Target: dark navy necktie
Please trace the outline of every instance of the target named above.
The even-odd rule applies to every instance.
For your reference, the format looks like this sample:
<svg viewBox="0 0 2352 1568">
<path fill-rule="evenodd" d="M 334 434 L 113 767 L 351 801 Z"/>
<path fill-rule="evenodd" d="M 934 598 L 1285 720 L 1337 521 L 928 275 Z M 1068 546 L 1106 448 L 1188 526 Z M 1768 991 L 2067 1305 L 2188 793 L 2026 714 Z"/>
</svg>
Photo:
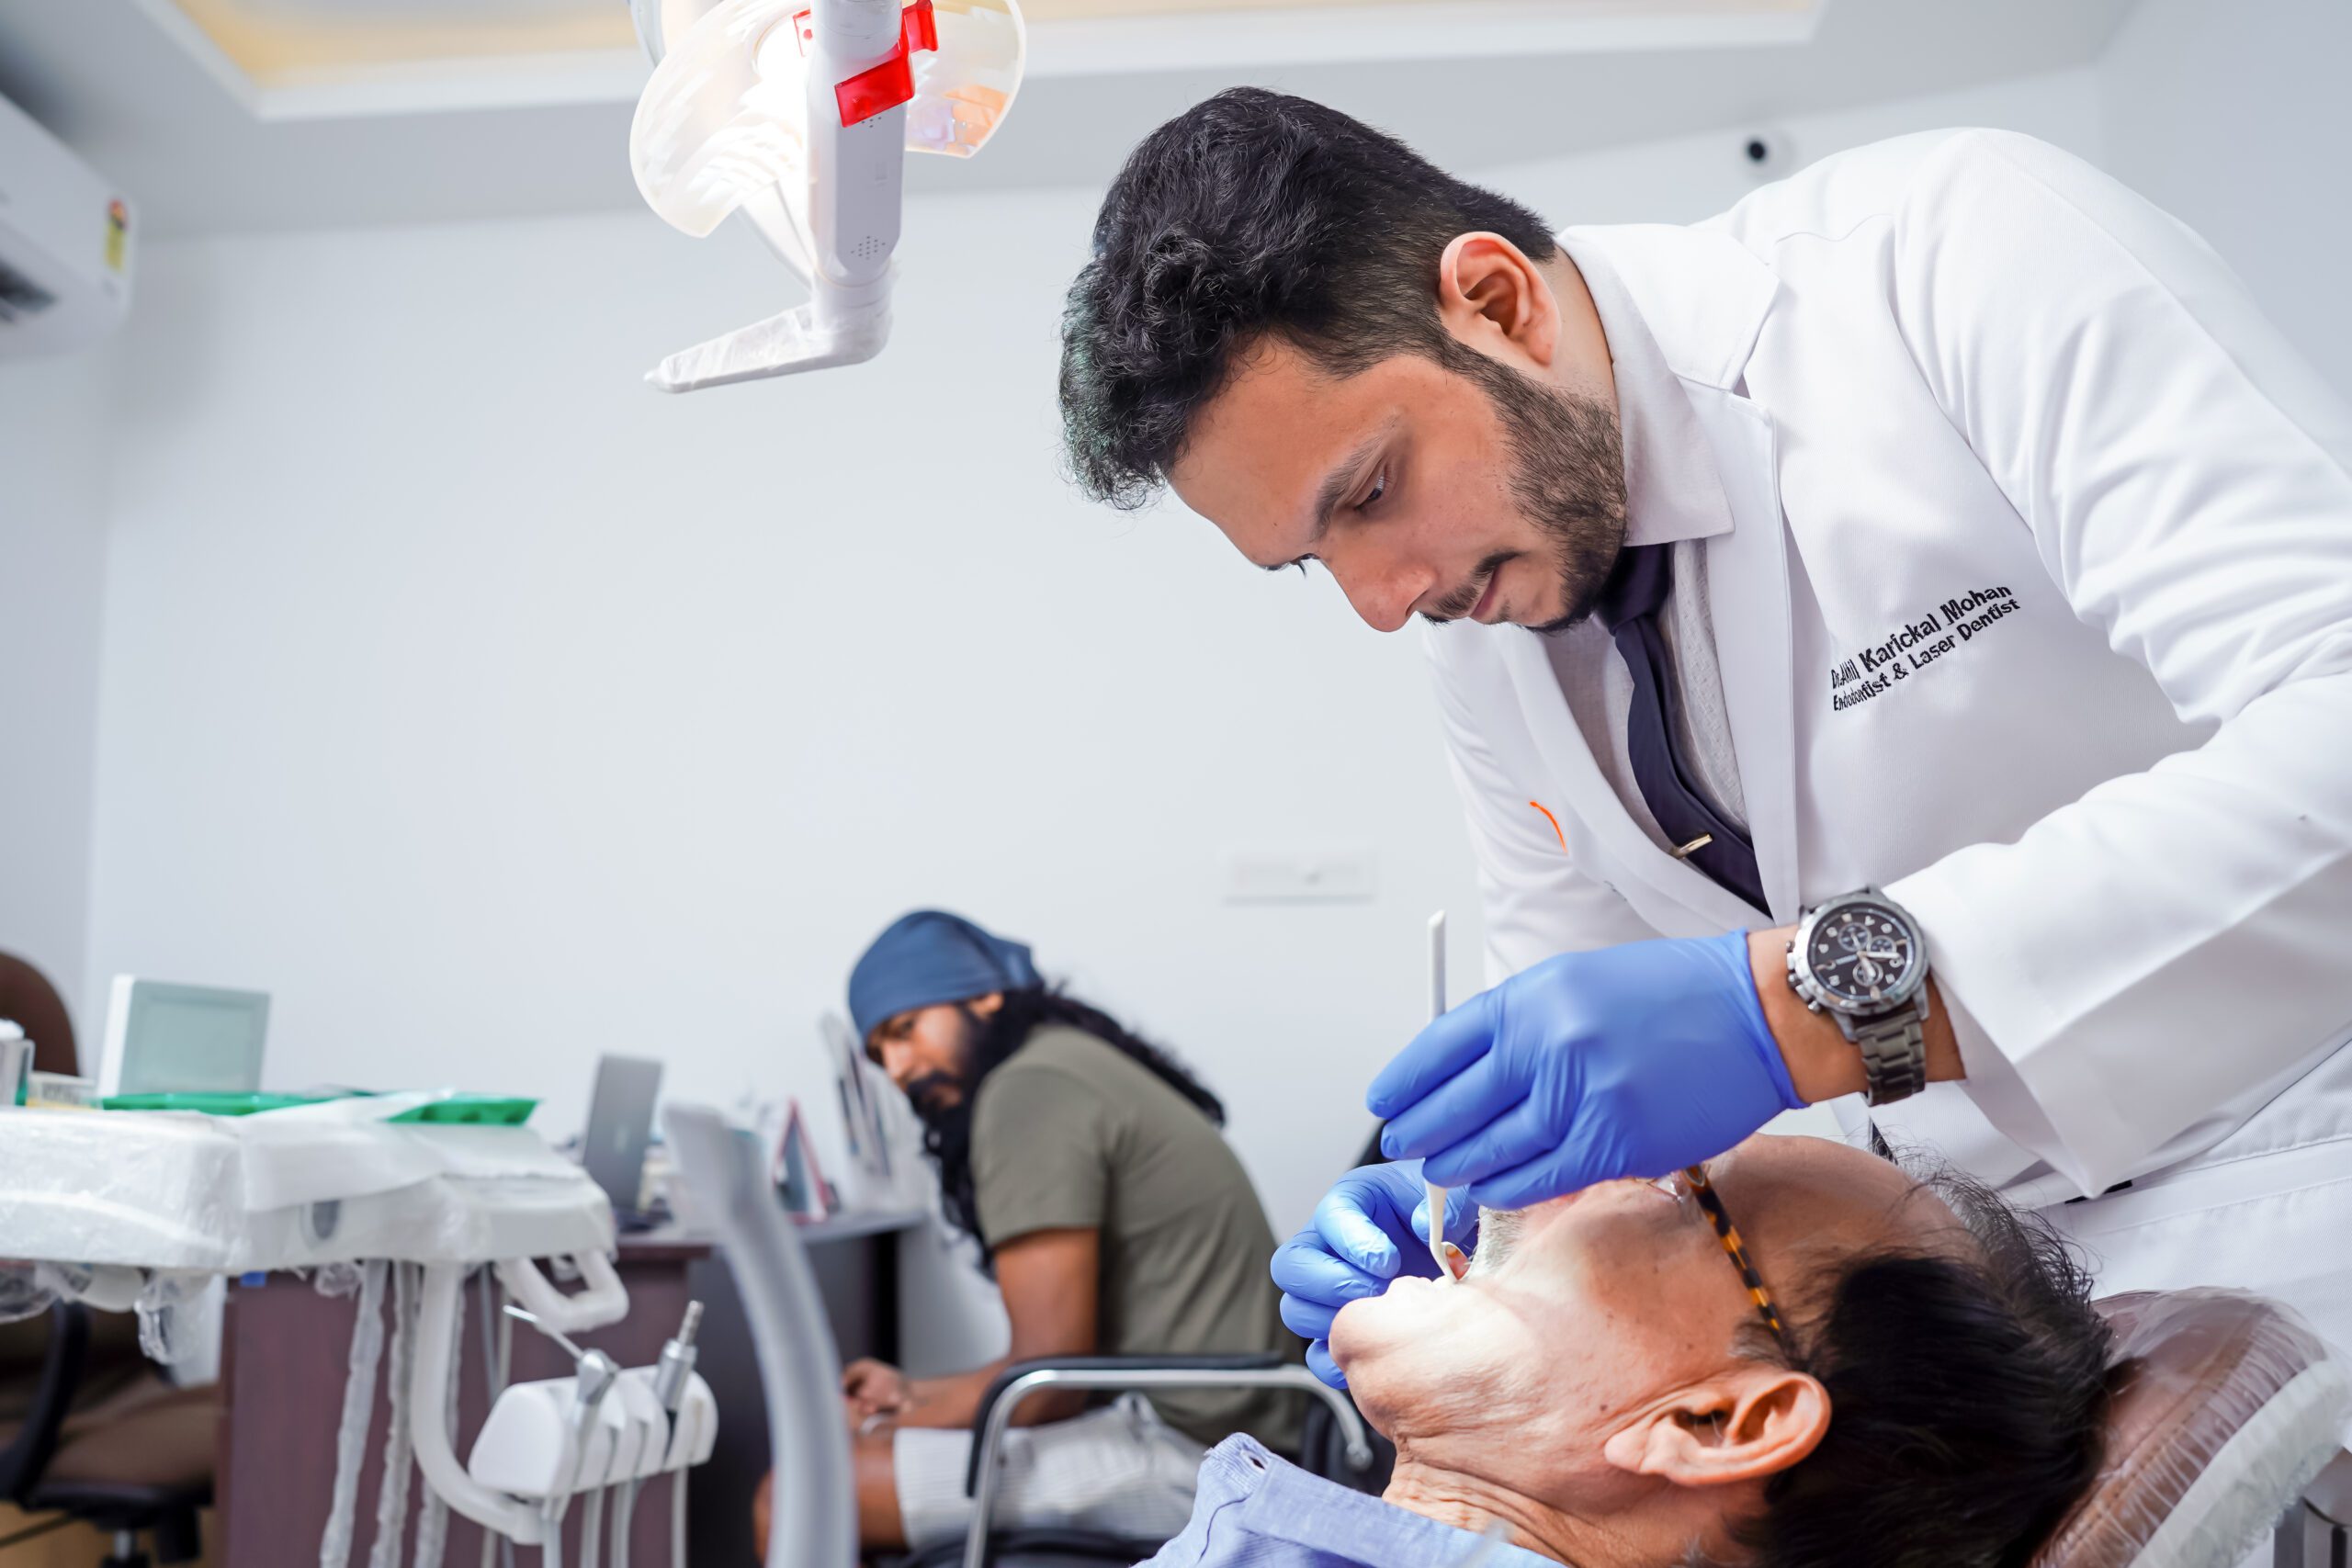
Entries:
<svg viewBox="0 0 2352 1568">
<path fill-rule="evenodd" d="M 1676 853 L 1762 912 L 1766 906 L 1753 848 L 1746 832 L 1731 823 L 1697 784 L 1698 773 L 1680 750 L 1680 698 L 1657 619 L 1671 585 L 1670 545 L 1624 547 L 1597 610 L 1632 673 L 1632 697 L 1627 722 L 1627 756 L 1643 800 Z"/>
</svg>

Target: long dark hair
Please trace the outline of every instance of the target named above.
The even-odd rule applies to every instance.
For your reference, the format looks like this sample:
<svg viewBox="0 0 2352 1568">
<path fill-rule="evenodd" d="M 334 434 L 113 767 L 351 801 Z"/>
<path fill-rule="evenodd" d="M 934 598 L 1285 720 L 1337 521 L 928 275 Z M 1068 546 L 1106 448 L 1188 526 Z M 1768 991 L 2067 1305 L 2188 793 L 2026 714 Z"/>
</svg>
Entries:
<svg viewBox="0 0 2352 1568">
<path fill-rule="evenodd" d="M 978 1030 L 962 1083 L 963 1094 L 953 1106 L 928 1108 L 919 1101 L 916 1110 L 924 1128 L 924 1151 L 937 1168 L 947 1219 L 978 1244 L 983 1270 L 993 1274 L 993 1249 L 980 1225 L 970 1161 L 971 1113 L 981 1080 L 1022 1048 L 1036 1030 L 1052 1024 L 1075 1028 L 1133 1057 L 1202 1112 L 1216 1126 L 1225 1125 L 1223 1102 L 1166 1051 L 1134 1033 L 1102 1010 L 1063 994 L 1057 985 L 1006 990 L 1001 1008 L 986 1020 L 965 1009 Z"/>
</svg>

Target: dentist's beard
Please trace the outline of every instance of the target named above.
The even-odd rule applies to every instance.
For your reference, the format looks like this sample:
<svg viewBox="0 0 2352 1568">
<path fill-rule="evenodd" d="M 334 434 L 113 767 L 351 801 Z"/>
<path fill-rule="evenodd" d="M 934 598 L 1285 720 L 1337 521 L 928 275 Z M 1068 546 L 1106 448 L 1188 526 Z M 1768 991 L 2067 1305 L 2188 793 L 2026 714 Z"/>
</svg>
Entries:
<svg viewBox="0 0 2352 1568">
<path fill-rule="evenodd" d="M 1626 489 L 1621 432 L 1614 406 L 1607 400 L 1545 385 L 1509 367 L 1465 348 L 1468 365 L 1456 366 L 1482 385 L 1504 426 L 1511 455 L 1510 491 L 1520 509 L 1553 545 L 1563 613 L 1529 628 L 1541 634 L 1564 630 L 1589 615 L 1618 561 L 1626 525 Z"/>
</svg>

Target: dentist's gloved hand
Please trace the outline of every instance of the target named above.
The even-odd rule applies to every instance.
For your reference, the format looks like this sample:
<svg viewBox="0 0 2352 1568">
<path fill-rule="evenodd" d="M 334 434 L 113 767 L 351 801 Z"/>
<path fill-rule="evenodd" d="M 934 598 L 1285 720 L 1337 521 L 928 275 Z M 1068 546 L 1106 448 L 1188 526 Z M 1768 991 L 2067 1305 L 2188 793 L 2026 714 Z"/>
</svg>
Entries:
<svg viewBox="0 0 2352 1568">
<path fill-rule="evenodd" d="M 1427 1246 L 1428 1205 L 1419 1161 L 1359 1167 L 1340 1179 L 1318 1204 L 1308 1225 L 1275 1252 L 1271 1274 L 1283 1292 L 1280 1314 L 1292 1331 L 1311 1341 L 1306 1361 L 1316 1375 L 1336 1389 L 1347 1384 L 1330 1356 L 1327 1340 L 1338 1310 L 1351 1301 L 1382 1294 L 1391 1280 L 1408 1274 L 1434 1279 L 1439 1271 Z M 1476 1205 L 1463 1192 L 1448 1192 L 1444 1236 L 1467 1253 L 1474 1250 L 1477 1225 Z"/>
<path fill-rule="evenodd" d="M 1617 1178 L 1655 1178 L 1724 1153 L 1781 1111 L 1803 1105 L 1761 1010 L 1743 931 L 1716 938 L 1651 941 L 1553 957 L 1433 1021 L 1374 1080 L 1366 1097 L 1373 1112 L 1387 1121 L 1382 1149 L 1394 1157 L 1424 1156 L 1428 1179 L 1467 1190 L 1476 1203 L 1513 1210 Z"/>
</svg>

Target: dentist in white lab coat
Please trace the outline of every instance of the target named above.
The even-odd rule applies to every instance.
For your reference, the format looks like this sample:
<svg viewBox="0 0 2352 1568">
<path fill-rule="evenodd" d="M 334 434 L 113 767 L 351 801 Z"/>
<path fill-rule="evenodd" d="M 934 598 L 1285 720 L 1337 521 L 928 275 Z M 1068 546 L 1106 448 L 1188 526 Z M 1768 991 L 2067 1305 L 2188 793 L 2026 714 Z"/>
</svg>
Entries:
<svg viewBox="0 0 2352 1568">
<path fill-rule="evenodd" d="M 2234 1283 L 2290 1300 L 2348 1352 L 2352 1344 L 2352 416 L 2197 235 L 2076 160 L 2017 135 L 1974 132 L 1907 138 L 1829 159 L 1701 227 L 1569 230 L 1562 243 L 1594 290 L 1611 340 L 1651 340 L 1617 362 L 1635 488 L 1629 542 L 1690 541 L 1705 558 L 1706 620 L 1770 921 L 1872 884 L 1916 917 L 1966 1077 L 1875 1110 L 1854 1095 L 1833 1101 L 1849 1132 L 1940 1152 L 2022 1206 L 2042 1208 L 2095 1257 L 2102 1292 Z M 1479 862 L 1493 981 L 1573 949 L 1755 926 L 1753 910 L 1646 833 L 1587 742 L 1555 667 L 1575 659 L 1519 627 L 1434 626 L 1428 640 L 1449 748 Z M 1554 640 L 1607 642 L 1593 622 Z"/>
<path fill-rule="evenodd" d="M 1210 101 L 1139 150 L 1104 209 L 1093 263 L 1073 291 L 1062 390 L 1080 478 L 1119 500 L 1156 474 L 1262 567 L 1314 558 L 1382 630 L 1428 617 L 1438 705 L 1479 867 L 1492 990 L 1432 1025 L 1373 1083 L 1390 1153 L 1427 1163 L 1357 1172 L 1276 1259 L 1292 1326 L 1319 1342 L 1336 1307 L 1424 1264 L 1412 1208 L 1423 1174 L 1503 1205 L 1708 1158 L 1793 1104 L 1829 1099 L 1850 1134 L 1937 1151 L 2082 1241 L 2107 1292 L 2218 1282 L 2284 1298 L 2352 1353 L 2352 415 L 2199 237 L 2084 163 L 2029 138 L 1989 130 L 1920 134 L 1830 157 L 1701 225 L 1595 227 L 1512 243 L 1510 212 L 1332 110 L 1246 93 Z M 1399 311 L 1269 282 L 1282 245 L 1403 243 L 1425 199 L 1459 213 L 1432 277 L 1444 345 L 1414 340 Z M 1643 553 L 1671 571 L 1646 644 L 1625 637 L 1627 567 Z M 1489 415 L 1453 385 L 1497 380 L 1493 360 L 1583 413 L 1546 415 L 1502 386 Z M 1612 412 L 1623 491 L 1594 481 Z M 1335 252 L 1301 271 L 1374 292 Z M 1659 787 L 1681 788 L 1718 832 L 1694 834 Z M 1178 368 L 1205 343 L 1227 357 L 1186 384 Z M 1832 1020 L 1871 1014 L 1863 1048 Z M 1150 353 L 1150 321 L 1188 323 Z M 1286 225 L 1250 231 L 1253 200 Z"/>
</svg>

